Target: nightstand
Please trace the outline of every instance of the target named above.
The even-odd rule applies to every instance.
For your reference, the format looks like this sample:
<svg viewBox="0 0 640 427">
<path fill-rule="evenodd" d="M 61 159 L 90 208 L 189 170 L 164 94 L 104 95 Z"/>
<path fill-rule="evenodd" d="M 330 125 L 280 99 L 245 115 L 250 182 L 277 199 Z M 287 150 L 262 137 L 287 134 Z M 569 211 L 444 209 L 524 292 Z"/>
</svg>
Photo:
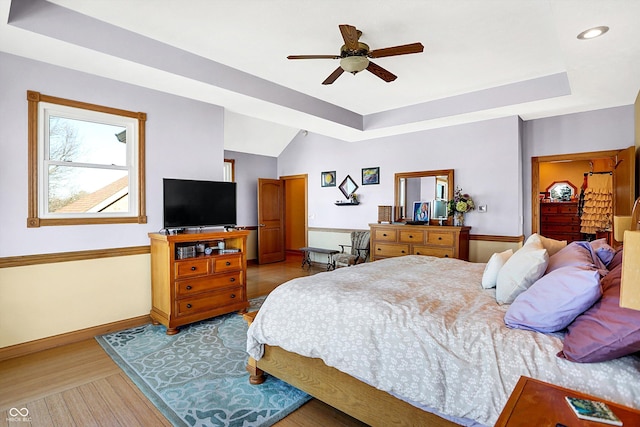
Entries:
<svg viewBox="0 0 640 427">
<path fill-rule="evenodd" d="M 640 426 L 640 411 L 607 401 L 603 399 L 567 389 L 537 380 L 523 376 L 517 383 L 497 421 L 494 427 L 515 427 L 519 426 L 526 427 L 534 426 L 539 427 L 554 427 L 559 423 L 569 427 L 605 427 L 609 424 L 582 420 L 578 418 L 572 411 L 565 400 L 565 396 L 572 396 L 605 402 L 622 421 L 624 427 Z"/>
</svg>

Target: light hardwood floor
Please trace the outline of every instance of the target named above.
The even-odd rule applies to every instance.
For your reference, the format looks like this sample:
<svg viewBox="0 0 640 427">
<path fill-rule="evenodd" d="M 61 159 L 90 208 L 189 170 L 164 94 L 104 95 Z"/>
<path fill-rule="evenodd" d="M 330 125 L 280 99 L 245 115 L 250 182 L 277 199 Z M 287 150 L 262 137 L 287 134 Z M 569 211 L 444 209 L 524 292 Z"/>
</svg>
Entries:
<svg viewBox="0 0 640 427">
<path fill-rule="evenodd" d="M 93 339 L 68 345 L 0 362 L 0 427 L 101 426 L 109 427 L 156 426 L 167 426 L 171 425 L 156 408 L 139 390 Z M 301 269 L 301 258 L 293 256 L 285 262 L 258 266 L 248 266 L 248 297 L 253 298 L 267 294 L 280 284 L 292 278 L 324 271 L 324 266 L 314 265 L 310 271 Z M 316 400 L 312 400 L 274 426 L 279 427 L 327 427 L 331 426 L 360 427 L 364 424 Z"/>
</svg>

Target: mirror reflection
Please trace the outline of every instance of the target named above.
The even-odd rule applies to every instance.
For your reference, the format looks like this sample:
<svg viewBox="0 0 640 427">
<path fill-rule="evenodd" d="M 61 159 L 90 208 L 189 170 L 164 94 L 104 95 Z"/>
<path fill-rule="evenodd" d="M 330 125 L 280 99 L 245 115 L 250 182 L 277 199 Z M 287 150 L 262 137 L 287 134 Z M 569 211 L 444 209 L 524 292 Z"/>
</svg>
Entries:
<svg viewBox="0 0 640 427">
<path fill-rule="evenodd" d="M 413 207 L 414 203 L 420 201 L 426 201 L 430 203 L 430 214 L 431 222 L 437 224 L 447 221 L 447 211 L 446 207 L 447 201 L 453 198 L 454 184 L 453 179 L 453 169 L 447 170 L 425 171 L 399 173 L 395 174 L 395 221 L 404 221 L 412 219 Z"/>
<path fill-rule="evenodd" d="M 357 190 L 358 186 L 348 174 L 345 179 L 342 182 L 339 187 L 345 198 L 349 199 L 351 195 L 352 194 Z"/>
</svg>

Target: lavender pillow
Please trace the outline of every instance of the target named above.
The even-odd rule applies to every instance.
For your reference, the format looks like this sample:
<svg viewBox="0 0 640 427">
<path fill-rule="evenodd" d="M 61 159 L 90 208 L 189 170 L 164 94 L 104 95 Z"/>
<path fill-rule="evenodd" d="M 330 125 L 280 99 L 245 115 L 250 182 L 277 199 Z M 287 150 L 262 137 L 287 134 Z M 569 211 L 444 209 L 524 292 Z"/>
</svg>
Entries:
<svg viewBox="0 0 640 427">
<path fill-rule="evenodd" d="M 602 275 L 606 274 L 606 267 L 604 264 L 596 254 L 589 243 L 585 241 L 576 241 L 571 243 L 553 255 L 549 259 L 549 263 L 546 270 L 546 274 L 563 267 L 574 266 L 579 266 L 600 269 Z"/>
<path fill-rule="evenodd" d="M 513 328 L 537 331 L 544 333 L 556 332 L 565 328 L 579 315 L 592 306 L 601 296 L 600 275 L 597 270 L 582 266 L 570 266 L 559 268 L 537 280 L 531 287 L 517 297 L 506 312 L 504 319 L 506 325 Z"/>
<path fill-rule="evenodd" d="M 575 362 L 589 363 L 607 361 L 640 351 L 640 311 L 620 307 L 619 305 L 622 265 L 620 264 L 602 279 L 603 296 L 600 300 L 568 326 L 568 332 L 565 337 L 562 351 L 559 356 Z"/>
<path fill-rule="evenodd" d="M 590 245 L 596 254 L 605 265 L 608 265 L 613 258 L 616 252 L 611 246 L 606 243 L 606 238 L 595 240 L 590 242 Z"/>
</svg>

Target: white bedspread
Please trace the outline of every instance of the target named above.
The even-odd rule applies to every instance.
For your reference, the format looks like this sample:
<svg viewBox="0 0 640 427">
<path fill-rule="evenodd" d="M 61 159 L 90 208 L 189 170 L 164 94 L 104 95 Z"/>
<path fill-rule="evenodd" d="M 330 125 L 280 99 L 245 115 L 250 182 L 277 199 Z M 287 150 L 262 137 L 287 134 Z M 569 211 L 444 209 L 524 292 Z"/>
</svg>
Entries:
<svg viewBox="0 0 640 427">
<path fill-rule="evenodd" d="M 320 358 L 327 364 L 417 405 L 423 405 L 454 417 L 468 418 L 487 425 L 494 424 L 518 379 L 524 375 L 584 392 L 640 409 L 640 359 L 632 356 L 604 363 L 578 364 L 556 357 L 562 346 L 562 334 L 546 334 L 506 328 L 503 319 L 507 306 L 499 306 L 495 301 L 495 290 L 483 290 L 480 284 L 485 264 L 422 256 L 406 256 L 383 260 L 293 280 L 276 288 L 265 301 L 248 332 L 247 350 L 252 357 L 260 360 L 265 343 L 306 356 Z"/>
</svg>

